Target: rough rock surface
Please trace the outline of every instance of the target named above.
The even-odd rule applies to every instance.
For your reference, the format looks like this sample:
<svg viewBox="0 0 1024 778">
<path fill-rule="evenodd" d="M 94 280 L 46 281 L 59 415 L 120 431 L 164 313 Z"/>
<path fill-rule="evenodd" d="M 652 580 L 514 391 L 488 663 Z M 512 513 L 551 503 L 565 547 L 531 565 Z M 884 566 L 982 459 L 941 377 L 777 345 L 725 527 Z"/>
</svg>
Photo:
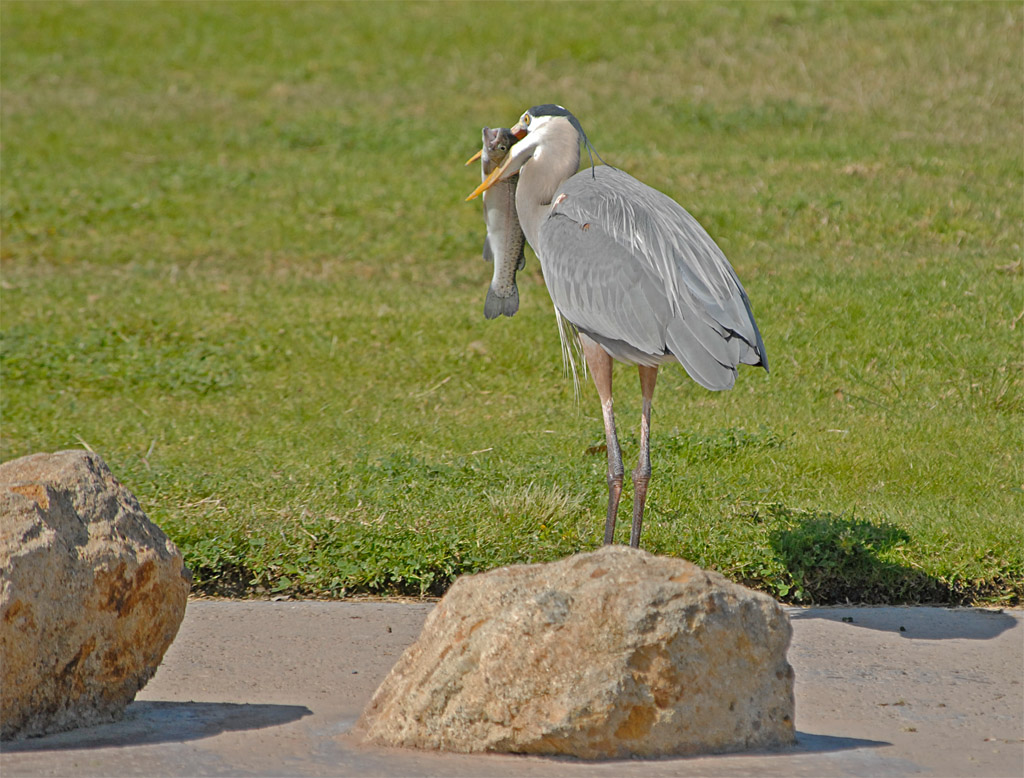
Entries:
<svg viewBox="0 0 1024 778">
<path fill-rule="evenodd" d="M 115 719 L 151 677 L 176 634 L 184 614 L 191 578 L 175 545 L 144 514 L 134 496 L 113 476 L 99 455 L 81 450 L 23 457 L 0 465 L 0 685 L 0 739 L 34 736 Z"/>
<path fill-rule="evenodd" d="M 620 545 L 546 564 L 509 567 L 459 579 L 427 619 L 419 639 L 403 655 L 372 698 L 358 725 L 368 739 L 382 744 L 466 752 L 489 751 L 571 755 L 583 758 L 682 755 L 779 746 L 794 743 L 793 671 L 785 658 L 792 631 L 786 613 L 774 600 L 682 560 L 655 556 Z"/>
</svg>

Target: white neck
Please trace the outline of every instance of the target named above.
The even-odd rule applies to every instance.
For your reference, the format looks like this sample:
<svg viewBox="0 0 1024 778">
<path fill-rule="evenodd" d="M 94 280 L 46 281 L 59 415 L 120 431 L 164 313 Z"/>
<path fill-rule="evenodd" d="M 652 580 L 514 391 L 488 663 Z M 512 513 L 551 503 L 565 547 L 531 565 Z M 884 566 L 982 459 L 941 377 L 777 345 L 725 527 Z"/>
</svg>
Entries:
<svg viewBox="0 0 1024 778">
<path fill-rule="evenodd" d="M 527 239 L 537 254 L 539 229 L 550 208 L 551 201 L 563 183 L 578 171 L 580 158 L 580 136 L 569 121 L 550 121 L 540 133 L 541 137 L 531 157 L 521 168 L 516 193 L 516 207 L 521 226 Z"/>
</svg>

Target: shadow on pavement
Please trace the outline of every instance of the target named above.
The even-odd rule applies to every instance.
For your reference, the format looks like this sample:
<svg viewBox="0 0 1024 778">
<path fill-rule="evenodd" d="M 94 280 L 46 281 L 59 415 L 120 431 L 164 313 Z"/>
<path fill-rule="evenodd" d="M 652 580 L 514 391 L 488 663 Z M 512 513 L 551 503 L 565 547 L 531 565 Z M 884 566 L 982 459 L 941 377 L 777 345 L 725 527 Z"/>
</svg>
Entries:
<svg viewBox="0 0 1024 778">
<path fill-rule="evenodd" d="M 729 752 L 716 755 L 722 757 L 751 757 L 766 758 L 791 756 L 795 754 L 812 754 L 829 753 L 891 746 L 891 742 L 858 738 L 815 734 L 805 732 L 797 730 L 796 735 L 796 744 L 775 749 L 755 749 L 747 751 Z"/>
<path fill-rule="evenodd" d="M 791 620 L 822 619 L 846 624 L 851 626 L 895 633 L 904 638 L 913 639 L 944 640 L 951 639 L 990 640 L 1015 627 L 1020 622 L 1014 616 L 1004 612 L 991 610 L 924 607 L 825 607 L 827 608 L 787 609 Z"/>
<path fill-rule="evenodd" d="M 645 762 L 654 763 L 679 760 L 702 759 L 738 759 L 742 758 L 771 759 L 777 757 L 791 757 L 796 754 L 818 754 L 892 746 L 890 742 L 847 737 L 814 734 L 797 731 L 795 745 L 773 748 L 759 748 L 741 751 L 730 751 L 719 753 L 706 753 L 690 755 L 669 755 L 650 757 L 629 757 L 587 760 L 565 755 L 533 755 L 525 758 L 535 759 L 565 764 L 584 765 L 604 765 L 608 764 Z"/>
<path fill-rule="evenodd" d="M 791 753 L 795 751 L 805 753 L 826 753 L 866 748 L 874 748 L 893 745 L 888 742 L 856 738 L 814 734 L 798 731 L 796 735 L 797 743 L 795 747 L 777 753 Z"/>
<path fill-rule="evenodd" d="M 101 748 L 188 741 L 210 737 L 229 731 L 260 729 L 294 722 L 312 713 L 306 706 L 287 705 L 193 702 L 137 701 L 127 707 L 124 717 L 120 721 L 72 730 L 41 737 L 2 743 L 2 751 L 8 753 Z"/>
</svg>

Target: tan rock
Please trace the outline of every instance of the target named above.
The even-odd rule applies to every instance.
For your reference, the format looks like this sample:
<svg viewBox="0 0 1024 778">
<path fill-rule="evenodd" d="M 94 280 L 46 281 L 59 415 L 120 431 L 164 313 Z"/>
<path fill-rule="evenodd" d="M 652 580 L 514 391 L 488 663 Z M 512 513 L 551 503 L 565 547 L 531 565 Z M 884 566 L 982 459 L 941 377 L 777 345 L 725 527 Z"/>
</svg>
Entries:
<svg viewBox="0 0 1024 778">
<path fill-rule="evenodd" d="M 459 579 L 431 613 L 418 640 L 403 655 L 372 698 L 358 725 L 367 738 L 381 744 L 466 752 L 489 751 L 572 755 L 583 758 L 682 755 L 778 746 L 794 743 L 793 672 L 785 657 L 792 631 L 786 613 L 774 600 L 682 560 L 656 556 L 620 545 L 546 564 L 510 567 Z"/>
<path fill-rule="evenodd" d="M 0 684 L 0 739 L 33 736 L 115 719 L 151 677 L 176 634 L 183 617 L 191 578 L 175 545 L 144 514 L 134 496 L 113 476 L 99 455 L 82 451 L 66 451 L 53 454 L 38 454 L 0 464 Z"/>
</svg>

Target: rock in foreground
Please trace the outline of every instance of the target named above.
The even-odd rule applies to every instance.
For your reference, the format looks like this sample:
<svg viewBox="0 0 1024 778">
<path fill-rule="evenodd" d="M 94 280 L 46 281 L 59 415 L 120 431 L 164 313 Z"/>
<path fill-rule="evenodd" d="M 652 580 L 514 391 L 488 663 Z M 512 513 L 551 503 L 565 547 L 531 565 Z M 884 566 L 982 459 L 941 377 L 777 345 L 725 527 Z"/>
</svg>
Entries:
<svg viewBox="0 0 1024 778">
<path fill-rule="evenodd" d="M 38 454 L 0 464 L 0 684 L 0 739 L 35 736 L 116 719 L 153 674 L 177 632 L 185 611 L 190 577 L 177 548 L 144 514 L 134 496 L 113 476 L 99 455 L 80 450 Z"/>
<path fill-rule="evenodd" d="M 774 600 L 686 562 L 620 546 L 611 546 L 550 564 L 510 567 L 459 579 L 427 619 L 419 639 L 403 655 L 373 697 L 358 725 L 369 739 L 380 744 L 466 752 L 488 751 L 571 755 L 587 759 L 638 756 L 686 755 L 779 746 L 794 743 L 793 672 L 785 657 L 792 633 L 787 615 Z"/>
</svg>

